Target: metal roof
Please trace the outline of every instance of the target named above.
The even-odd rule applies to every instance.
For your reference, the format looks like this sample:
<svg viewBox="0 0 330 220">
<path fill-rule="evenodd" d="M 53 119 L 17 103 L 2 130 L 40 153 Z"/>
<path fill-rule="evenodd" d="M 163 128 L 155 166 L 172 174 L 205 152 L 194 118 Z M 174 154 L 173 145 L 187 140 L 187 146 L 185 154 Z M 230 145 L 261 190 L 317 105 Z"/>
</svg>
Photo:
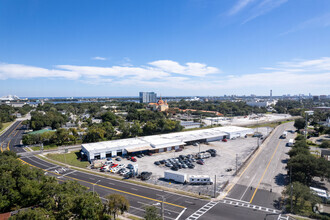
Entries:
<svg viewBox="0 0 330 220">
<path fill-rule="evenodd" d="M 133 149 L 138 149 L 135 151 L 142 151 L 140 149 L 147 149 L 147 145 L 151 149 L 156 149 L 169 147 L 183 145 L 187 142 L 218 137 L 222 136 L 226 136 L 232 133 L 253 133 L 253 129 L 233 126 L 226 126 L 224 127 L 218 127 L 191 131 L 179 132 L 157 135 L 145 136 L 133 138 L 123 139 L 102 142 L 83 144 L 82 145 L 83 148 L 90 152 L 110 151 L 124 149 L 125 149 L 133 153 Z"/>
</svg>

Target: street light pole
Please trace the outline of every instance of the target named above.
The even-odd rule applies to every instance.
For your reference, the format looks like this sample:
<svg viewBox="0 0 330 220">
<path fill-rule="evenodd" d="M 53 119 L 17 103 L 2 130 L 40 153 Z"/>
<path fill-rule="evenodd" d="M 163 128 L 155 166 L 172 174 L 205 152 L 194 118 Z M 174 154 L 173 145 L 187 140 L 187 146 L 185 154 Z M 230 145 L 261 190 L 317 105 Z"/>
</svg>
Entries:
<svg viewBox="0 0 330 220">
<path fill-rule="evenodd" d="M 94 187 L 97 183 L 101 181 L 102 180 L 99 180 L 93 184 L 93 196 L 94 194 L 95 190 L 94 192 Z"/>
</svg>

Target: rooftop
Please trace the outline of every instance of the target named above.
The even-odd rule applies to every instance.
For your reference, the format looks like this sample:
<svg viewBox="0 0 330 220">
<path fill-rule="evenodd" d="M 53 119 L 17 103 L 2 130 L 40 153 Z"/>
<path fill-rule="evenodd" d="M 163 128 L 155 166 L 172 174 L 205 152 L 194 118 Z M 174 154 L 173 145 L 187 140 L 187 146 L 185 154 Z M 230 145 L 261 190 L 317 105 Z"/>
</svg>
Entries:
<svg viewBox="0 0 330 220">
<path fill-rule="evenodd" d="M 220 127 L 205 129 L 190 131 L 170 133 L 168 134 L 155 135 L 147 136 L 132 138 L 109 141 L 93 143 L 83 144 L 82 145 L 86 150 L 91 151 L 114 150 L 124 148 L 128 151 L 135 149 L 155 149 L 183 145 L 187 142 L 216 137 L 228 135 L 230 133 L 234 133 L 251 131 L 253 133 L 252 129 L 240 127 L 232 126 L 227 126 L 225 127 Z"/>
</svg>

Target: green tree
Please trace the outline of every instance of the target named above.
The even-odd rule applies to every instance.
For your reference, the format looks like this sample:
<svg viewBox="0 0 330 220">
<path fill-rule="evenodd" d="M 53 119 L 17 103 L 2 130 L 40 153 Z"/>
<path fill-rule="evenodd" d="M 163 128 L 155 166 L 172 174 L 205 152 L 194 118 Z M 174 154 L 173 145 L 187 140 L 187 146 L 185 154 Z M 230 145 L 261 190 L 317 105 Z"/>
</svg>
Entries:
<svg viewBox="0 0 330 220">
<path fill-rule="evenodd" d="M 129 202 L 123 195 L 119 194 L 110 194 L 105 197 L 107 201 L 106 200 L 105 207 L 105 213 L 111 215 L 113 215 L 114 219 L 116 219 L 116 217 L 119 213 L 123 214 L 124 212 L 129 210 L 130 206 Z"/>
<path fill-rule="evenodd" d="M 299 182 L 293 182 L 292 185 L 292 196 L 293 206 L 292 208 L 294 213 L 300 213 L 307 205 L 311 204 L 312 206 L 319 202 L 320 202 L 320 200 L 309 188 L 309 187 Z M 290 199 L 291 191 L 291 185 L 287 185 L 284 191 L 283 190 L 283 195 Z M 287 202 L 287 210 L 291 209 L 290 204 L 291 206 L 290 202 Z"/>
<path fill-rule="evenodd" d="M 116 126 L 118 124 L 117 121 L 116 115 L 114 113 L 110 111 L 109 111 L 105 113 L 101 116 L 101 117 L 104 123 L 105 122 L 109 122 L 114 126 Z"/>
<path fill-rule="evenodd" d="M 330 148 L 330 141 L 323 141 L 321 145 L 318 147 L 323 148 Z"/>
<path fill-rule="evenodd" d="M 158 211 L 156 207 L 154 206 L 146 206 L 145 209 L 145 214 L 144 219 L 147 220 L 162 220 L 162 218 L 158 213 Z"/>
<path fill-rule="evenodd" d="M 135 137 L 136 136 L 140 136 L 143 132 L 143 131 L 139 122 L 137 121 L 133 121 L 135 122 L 131 125 L 130 130 L 131 136 Z"/>
<path fill-rule="evenodd" d="M 48 211 L 42 208 L 39 208 L 33 209 L 30 208 L 19 212 L 18 213 L 18 214 L 12 216 L 10 219 L 17 220 L 35 219 L 36 220 L 54 220 L 56 219 L 51 212 Z"/>
<path fill-rule="evenodd" d="M 302 118 L 297 118 L 299 119 L 295 119 L 294 126 L 295 127 L 299 130 L 305 128 L 305 126 L 306 124 L 304 119 Z"/>
<path fill-rule="evenodd" d="M 151 121 L 147 121 L 145 125 L 143 127 L 143 132 L 145 135 L 149 135 L 153 134 L 156 130 L 157 128 L 157 124 L 155 122 Z"/>
<path fill-rule="evenodd" d="M 84 138 L 84 142 L 90 143 L 91 142 L 96 142 L 103 139 L 105 134 L 105 130 L 102 128 L 93 127 L 89 128 L 87 133 Z"/>
<path fill-rule="evenodd" d="M 293 181 L 297 181 L 306 185 L 310 185 L 313 177 L 317 176 L 317 162 L 315 157 L 310 154 L 304 155 L 306 154 L 297 154 L 297 155 L 289 159 L 289 160 L 287 164 L 287 168 L 293 167 L 292 168 L 292 179 Z"/>
</svg>

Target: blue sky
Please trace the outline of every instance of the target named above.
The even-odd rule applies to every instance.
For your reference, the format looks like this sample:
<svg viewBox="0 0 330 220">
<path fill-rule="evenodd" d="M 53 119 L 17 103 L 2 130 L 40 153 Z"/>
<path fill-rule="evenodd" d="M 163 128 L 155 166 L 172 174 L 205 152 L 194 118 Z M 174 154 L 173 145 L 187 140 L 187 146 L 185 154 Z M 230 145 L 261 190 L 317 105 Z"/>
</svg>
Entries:
<svg viewBox="0 0 330 220">
<path fill-rule="evenodd" d="M 139 91 L 154 91 L 165 96 L 204 95 L 221 95 L 228 94 L 247 95 L 251 94 L 266 95 L 272 89 L 274 95 L 307 93 L 318 94 L 330 94 L 330 1 L 326 0 L 156 0 L 119 0 L 115 1 L 83 0 L 1 0 L 0 5 L 0 96 L 11 94 L 22 96 L 137 96 Z"/>
</svg>

